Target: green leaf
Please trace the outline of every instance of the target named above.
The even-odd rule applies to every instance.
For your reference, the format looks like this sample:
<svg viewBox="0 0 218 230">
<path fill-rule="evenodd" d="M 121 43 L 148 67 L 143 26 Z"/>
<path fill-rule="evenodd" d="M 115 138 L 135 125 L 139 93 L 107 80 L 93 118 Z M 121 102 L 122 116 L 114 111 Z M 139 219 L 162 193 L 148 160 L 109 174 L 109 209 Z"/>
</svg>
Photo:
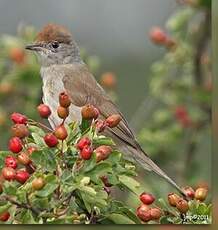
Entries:
<svg viewBox="0 0 218 230">
<path fill-rule="evenodd" d="M 37 223 L 34 219 L 32 214 L 30 210 L 26 210 L 21 219 L 22 220 L 22 224 L 37 224 Z"/>
<path fill-rule="evenodd" d="M 17 184 L 18 183 L 14 182 L 5 181 L 3 185 L 3 189 L 4 193 L 6 193 L 8 195 L 13 195 L 15 196 L 17 192 Z"/>
<path fill-rule="evenodd" d="M 121 153 L 117 151 L 113 151 L 109 156 L 107 160 L 108 161 L 112 162 L 113 165 L 118 163 L 118 161 L 119 163 L 122 155 Z"/>
<path fill-rule="evenodd" d="M 119 211 L 125 214 L 126 215 L 133 221 L 137 224 L 141 224 L 141 222 L 138 217 L 137 217 L 133 211 L 126 207 L 122 207 L 118 209 L 120 210 Z"/>
<path fill-rule="evenodd" d="M 121 214 L 113 213 L 108 216 L 107 217 L 108 219 L 112 221 L 116 224 L 135 224 L 135 222 L 128 217 Z"/>
<path fill-rule="evenodd" d="M 110 138 L 102 136 L 98 136 L 93 139 L 93 144 L 98 146 L 103 145 L 115 145 L 114 141 Z"/>
<path fill-rule="evenodd" d="M 102 162 L 98 163 L 92 170 L 91 169 L 88 173 L 84 174 L 90 177 L 92 181 L 97 182 L 99 177 L 111 172 L 112 174 L 112 168 L 110 163 L 106 162 Z"/>
<path fill-rule="evenodd" d="M 31 133 L 35 133 L 42 137 L 45 135 L 45 132 L 40 128 L 36 126 L 30 125 L 32 126 L 28 126 L 28 128 Z"/>
<path fill-rule="evenodd" d="M 56 164 L 55 151 L 47 148 L 42 149 L 44 150 L 39 151 L 35 151 L 31 154 L 31 158 L 35 165 L 39 166 L 40 165 L 43 170 L 46 171 L 52 171 L 56 170 Z"/>
<path fill-rule="evenodd" d="M 174 223 L 170 220 L 169 220 L 167 216 L 164 216 L 160 218 L 160 224 L 172 224 Z"/>
<path fill-rule="evenodd" d="M 135 193 L 139 192 L 138 191 L 139 186 L 140 186 L 139 182 L 138 182 L 134 179 L 128 176 L 124 175 L 119 175 L 121 176 L 118 176 L 119 181 L 128 188 Z"/>
<path fill-rule="evenodd" d="M 198 215 L 203 215 L 207 212 L 207 208 L 206 204 L 202 203 L 201 202 L 198 206 L 197 210 L 196 210 Z"/>
<path fill-rule="evenodd" d="M 84 192 L 89 196 L 95 196 L 97 193 L 92 187 L 88 186 L 81 185 L 77 187 L 79 188 L 78 189 Z"/>
<path fill-rule="evenodd" d="M 80 171 L 81 173 L 85 173 L 91 171 L 96 165 L 96 154 L 94 154 L 96 153 L 92 154 L 92 156 L 90 160 L 87 160 L 85 161 L 83 166 Z"/>
<path fill-rule="evenodd" d="M 45 143 L 43 137 L 42 137 L 37 133 L 33 133 L 31 134 L 35 143 L 40 147 L 45 147 Z"/>
<path fill-rule="evenodd" d="M 88 120 L 82 119 L 81 125 L 79 126 L 81 131 L 81 133 L 83 133 L 87 131 L 89 129 L 90 125 L 90 121 Z"/>
<path fill-rule="evenodd" d="M 57 177 L 54 175 L 48 175 L 45 179 L 46 184 L 45 185 L 41 190 L 37 191 L 36 191 L 35 195 L 36 193 L 36 196 L 41 197 L 46 197 L 50 195 L 57 189 L 58 185 Z"/>
<path fill-rule="evenodd" d="M 8 202 L 8 203 L 2 206 L 0 206 L 0 214 L 8 210 L 12 205 L 12 204 Z"/>
<path fill-rule="evenodd" d="M 92 209 L 92 208 L 89 201 L 90 201 L 89 198 L 90 197 L 85 194 L 86 193 L 80 192 L 82 199 L 84 203 L 85 207 L 90 214 Z"/>
</svg>

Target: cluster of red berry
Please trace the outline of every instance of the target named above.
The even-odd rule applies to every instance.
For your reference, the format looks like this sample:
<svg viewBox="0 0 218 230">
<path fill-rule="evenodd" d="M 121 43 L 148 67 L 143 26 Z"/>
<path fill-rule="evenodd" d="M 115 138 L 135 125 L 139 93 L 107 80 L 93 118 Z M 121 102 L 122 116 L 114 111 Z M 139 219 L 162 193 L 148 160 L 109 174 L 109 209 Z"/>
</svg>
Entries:
<svg viewBox="0 0 218 230">
<path fill-rule="evenodd" d="M 188 201 L 174 193 L 170 193 L 169 195 L 168 193 L 168 202 L 172 207 L 176 207 L 179 212 L 185 214 L 189 209 L 189 205 Z M 206 199 L 208 191 L 209 190 L 205 187 L 200 187 L 195 190 L 191 187 L 186 187 L 185 186 L 184 191 L 188 198 L 192 200 L 195 199 L 201 202 L 202 202 Z"/>
<path fill-rule="evenodd" d="M 39 149 L 35 146 L 30 146 L 27 142 L 27 138 L 30 134 L 29 127 L 32 121 L 25 116 L 19 113 L 12 113 L 11 118 L 14 124 L 11 129 L 13 137 L 9 141 L 8 147 L 12 154 L 5 157 L 5 164 L 1 171 L 0 178 L 0 192 L 2 192 L 2 186 L 5 180 L 10 181 L 15 180 L 23 185 L 30 177 L 35 170 L 36 166 L 32 163 L 30 155 Z M 64 140 L 68 137 L 68 133 L 64 123 L 69 114 L 69 107 L 71 103 L 70 99 L 66 93 L 62 92 L 59 96 L 59 104 L 57 111 L 58 116 L 62 119 L 62 123 L 53 130 L 44 136 L 44 141 L 49 148 L 52 148 L 57 146 L 59 142 Z M 89 160 L 95 151 L 97 162 L 104 160 L 109 156 L 113 149 L 110 146 L 104 145 L 99 146 L 94 149 L 91 139 L 85 136 L 84 136 L 76 142 L 76 147 L 79 151 L 79 157 L 83 160 Z M 87 105 L 82 108 L 81 113 L 83 119 L 90 121 L 91 126 L 93 124 L 98 131 L 101 132 L 107 127 L 114 128 L 121 120 L 120 115 L 112 115 L 103 121 L 99 119 L 99 111 L 93 105 Z M 51 109 L 46 104 L 40 104 L 37 108 L 39 115 L 43 118 L 48 119 L 51 114 Z M 35 190 L 39 190 L 44 187 L 45 183 L 43 177 L 37 177 L 32 180 L 32 188 Z M 0 215 L 0 221 L 6 221 L 9 219 L 10 215 L 7 210 Z M 42 125 L 42 128 L 49 128 L 39 123 L 36 125 Z"/>
<path fill-rule="evenodd" d="M 156 221 L 159 220 L 162 215 L 162 211 L 161 210 L 159 207 L 150 207 L 150 205 L 154 203 L 155 199 L 155 197 L 151 194 L 144 192 L 140 195 L 140 199 L 142 203 L 139 207 L 138 207 L 136 212 L 138 217 L 144 222 L 148 222 L 152 220 Z"/>
<path fill-rule="evenodd" d="M 77 143 L 77 147 L 80 152 L 80 157 L 84 160 L 89 160 L 91 158 L 93 151 L 92 144 L 90 139 L 87 137 L 82 137 Z M 96 161 L 98 162 L 102 160 L 104 160 L 109 156 L 112 151 L 112 148 L 110 146 L 104 145 L 100 145 L 102 146 L 97 147 L 94 151 L 96 154 Z"/>
<path fill-rule="evenodd" d="M 180 196 L 175 193 L 169 193 L 168 196 L 168 202 L 170 206 L 176 208 L 176 209 L 180 214 L 185 214 L 187 213 L 189 209 L 189 205 L 190 205 L 187 199 L 192 200 L 196 200 L 200 202 L 201 202 L 205 201 L 208 192 L 208 188 L 204 187 L 198 187 L 195 191 L 192 187 L 186 186 L 183 190 L 186 195 L 186 199 Z M 165 211 L 160 209 L 159 207 L 152 207 L 148 206 L 155 202 L 155 197 L 151 194 L 145 192 L 140 195 L 140 199 L 142 203 L 139 207 L 138 207 L 136 212 L 138 217 L 144 222 L 148 222 L 152 220 L 156 221 L 160 219 L 161 216 L 165 215 Z"/>
</svg>

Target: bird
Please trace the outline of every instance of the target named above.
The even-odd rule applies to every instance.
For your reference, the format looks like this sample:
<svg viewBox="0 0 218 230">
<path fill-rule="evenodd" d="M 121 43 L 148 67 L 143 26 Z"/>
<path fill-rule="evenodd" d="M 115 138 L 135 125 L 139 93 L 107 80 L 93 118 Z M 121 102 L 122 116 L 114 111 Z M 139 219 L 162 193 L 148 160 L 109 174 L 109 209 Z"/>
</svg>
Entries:
<svg viewBox="0 0 218 230">
<path fill-rule="evenodd" d="M 61 123 L 61 121 L 56 112 L 56 110 L 59 104 L 58 97 L 61 92 L 66 92 L 70 98 L 71 102 L 69 116 L 66 120 L 66 124 L 74 121 L 81 122 L 81 108 L 86 105 L 89 104 L 99 109 L 100 117 L 105 119 L 113 114 L 118 114 L 122 117 L 120 123 L 114 128 L 107 127 L 104 134 L 112 138 L 116 144 L 117 148 L 121 151 L 126 158 L 132 160 L 148 171 L 152 171 L 164 179 L 178 190 L 179 193 L 185 196 L 185 194 L 181 188 L 177 185 L 175 181 L 168 176 L 149 156 L 142 148 L 138 142 L 135 135 L 129 126 L 128 122 L 115 104 L 96 80 L 92 73 L 82 59 L 80 54 L 80 50 L 71 32 L 66 27 L 57 24 L 49 23 L 43 27 L 36 36 L 35 41 L 31 44 L 27 44 L 25 48 L 28 50 L 34 51 L 38 57 L 41 66 L 40 73 L 42 80 L 42 90 L 43 94 L 42 101 L 50 107 L 52 112 L 49 118 L 50 125 L 54 128 Z"/>
</svg>

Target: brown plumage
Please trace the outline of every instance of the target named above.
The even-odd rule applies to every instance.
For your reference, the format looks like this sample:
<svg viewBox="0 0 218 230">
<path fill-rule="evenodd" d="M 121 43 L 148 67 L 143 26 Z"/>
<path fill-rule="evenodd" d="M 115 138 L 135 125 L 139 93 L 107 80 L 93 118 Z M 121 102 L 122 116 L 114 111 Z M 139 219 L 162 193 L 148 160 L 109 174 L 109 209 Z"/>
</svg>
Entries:
<svg viewBox="0 0 218 230">
<path fill-rule="evenodd" d="M 69 44 L 72 40 L 72 36 L 70 32 L 63 26 L 58 25 L 54 24 L 48 24 L 37 34 L 36 41 L 39 42 L 48 42 L 57 41 L 63 43 Z"/>
<path fill-rule="evenodd" d="M 125 118 L 103 89 L 96 81 L 94 77 L 89 70 L 86 65 L 82 60 L 79 53 L 79 49 L 68 30 L 60 26 L 49 24 L 38 34 L 36 43 L 26 47 L 37 52 L 38 52 L 41 57 L 42 61 L 41 73 L 43 81 L 43 99 L 44 103 L 48 104 L 52 110 L 52 114 L 49 119 L 50 124 L 54 127 L 61 122 L 57 115 L 56 111 L 58 104 L 58 94 L 63 91 L 67 91 L 71 99 L 72 104 L 70 107 L 70 115 L 66 121 L 66 122 L 77 121 L 81 121 L 81 107 L 89 103 L 99 109 L 100 113 L 100 117 L 104 119 L 113 114 L 121 114 L 122 120 L 116 128 L 106 128 L 105 135 L 110 136 L 115 141 L 118 149 L 123 152 L 124 156 L 136 162 L 145 169 L 154 172 L 162 177 L 175 187 L 180 193 L 184 195 L 184 193 L 177 184 L 160 169 L 149 157 L 143 150 L 137 141 Z M 60 42 L 58 45 L 52 46 L 54 41 Z"/>
</svg>

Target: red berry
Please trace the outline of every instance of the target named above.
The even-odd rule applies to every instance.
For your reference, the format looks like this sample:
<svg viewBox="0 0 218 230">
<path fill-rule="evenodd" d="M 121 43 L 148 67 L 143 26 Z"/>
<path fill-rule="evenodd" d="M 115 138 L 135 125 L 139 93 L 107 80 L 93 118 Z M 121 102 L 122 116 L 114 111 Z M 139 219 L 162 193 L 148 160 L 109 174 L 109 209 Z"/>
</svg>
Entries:
<svg viewBox="0 0 218 230">
<path fill-rule="evenodd" d="M 7 211 L 6 211 L 0 214 L 0 221 L 6 222 L 10 217 L 10 213 Z"/>
<path fill-rule="evenodd" d="M 112 150 L 113 149 L 109 146 L 103 145 L 95 149 L 96 157 L 96 161 L 98 162 L 102 160 L 104 160 L 111 154 Z"/>
<path fill-rule="evenodd" d="M 65 92 L 63 92 L 59 94 L 59 103 L 61 106 L 66 108 L 70 106 L 71 102 L 71 101 L 67 93 Z"/>
<path fill-rule="evenodd" d="M 16 125 L 12 126 L 11 131 L 12 131 L 12 135 L 17 137 L 22 138 L 27 137 L 29 135 L 29 131 L 27 127 L 25 126 L 27 125 L 21 124 L 14 124 Z"/>
<path fill-rule="evenodd" d="M 151 217 L 153 220 L 157 220 L 161 217 L 162 213 L 160 209 L 158 208 L 151 208 L 150 211 Z"/>
<path fill-rule="evenodd" d="M 26 116 L 19 113 L 13 113 L 11 116 L 11 120 L 16 124 L 27 124 L 27 117 Z"/>
<path fill-rule="evenodd" d="M 96 119 L 98 115 L 99 111 L 98 113 L 97 110 L 94 106 L 90 105 L 86 105 L 82 107 L 81 112 L 82 118 L 87 120 Z"/>
<path fill-rule="evenodd" d="M 15 169 L 17 168 L 17 161 L 15 157 L 11 156 L 7 156 L 5 159 L 5 166 L 8 167 Z"/>
<path fill-rule="evenodd" d="M 43 178 L 41 177 L 37 178 L 35 178 L 32 182 L 32 188 L 35 190 L 39 190 L 43 188 L 45 184 L 45 182 Z"/>
<path fill-rule="evenodd" d="M 161 28 L 157 27 L 153 27 L 150 32 L 149 35 L 151 40 L 156 44 L 162 44 L 162 45 L 166 43 L 167 39 L 167 35 L 166 34 Z"/>
<path fill-rule="evenodd" d="M 58 141 L 57 137 L 53 134 L 51 133 L 49 133 L 45 135 L 44 140 L 46 144 L 50 147 L 54 147 L 57 146 L 58 142 Z"/>
<path fill-rule="evenodd" d="M 22 150 L 23 146 L 22 148 L 22 142 L 18 137 L 14 137 L 10 139 L 9 142 L 9 150 L 13 152 L 14 153 L 18 153 Z"/>
<path fill-rule="evenodd" d="M 189 186 L 186 187 L 183 189 L 185 194 L 187 194 L 185 195 L 192 199 L 194 198 L 195 194 L 195 192 L 192 187 L 187 187 Z"/>
<path fill-rule="evenodd" d="M 111 128 L 113 128 L 117 126 L 120 122 L 122 119 L 120 115 L 118 114 L 114 114 L 110 116 L 105 120 L 105 121 L 108 127 L 109 126 Z"/>
<path fill-rule="evenodd" d="M 146 193 L 145 192 L 140 195 L 140 199 L 144 204 L 149 205 L 153 203 L 155 199 L 155 198 L 152 194 Z"/>
<path fill-rule="evenodd" d="M 15 62 L 15 63 L 19 65 L 24 63 L 25 59 L 25 52 L 22 48 L 18 47 L 14 47 L 10 49 L 9 54 L 10 59 Z"/>
<path fill-rule="evenodd" d="M 30 175 L 27 171 L 23 170 L 18 170 L 16 173 L 15 179 L 22 184 L 23 184 L 27 181 L 30 176 Z"/>
<path fill-rule="evenodd" d="M 102 120 L 97 120 L 95 126 L 97 131 L 99 132 L 103 132 L 107 126 L 107 123 Z"/>
<path fill-rule="evenodd" d="M 48 106 L 44 104 L 40 104 L 37 108 L 39 115 L 43 118 L 47 118 L 51 115 L 51 111 L 49 107 L 50 106 Z"/>
<path fill-rule="evenodd" d="M 197 188 L 195 192 L 195 199 L 199 200 L 200 201 L 204 201 L 206 198 L 207 197 L 208 189 L 207 189 L 203 187 L 201 188 Z"/>
<path fill-rule="evenodd" d="M 93 152 L 91 147 L 89 146 L 85 146 L 80 152 L 80 154 L 81 158 L 85 160 L 89 160 L 91 157 Z"/>
<path fill-rule="evenodd" d="M 27 165 L 31 163 L 31 161 L 28 153 L 22 152 L 18 155 L 18 157 L 17 158 L 19 163 L 24 164 L 22 165 Z"/>
<path fill-rule="evenodd" d="M 168 200 L 169 204 L 173 207 L 175 207 L 177 202 L 180 198 L 177 194 L 173 193 L 169 193 L 168 196 Z"/>
<path fill-rule="evenodd" d="M 77 143 L 76 147 L 81 150 L 86 146 L 92 145 L 91 144 L 91 140 L 87 137 L 82 137 Z"/>
<path fill-rule="evenodd" d="M 147 205 L 143 204 L 137 208 L 137 212 L 136 213 L 137 215 L 142 221 L 147 222 L 151 220 L 152 219 L 150 209 Z"/>
<path fill-rule="evenodd" d="M 62 140 L 65 140 L 67 138 L 68 134 L 66 129 L 64 125 L 61 125 L 57 127 L 56 128 L 54 132 L 54 134 L 58 139 Z"/>
<path fill-rule="evenodd" d="M 67 106 L 67 108 L 60 106 L 57 108 L 57 113 L 60 118 L 62 119 L 66 119 L 68 117 L 69 113 L 69 109 Z"/>
<path fill-rule="evenodd" d="M 175 116 L 178 120 L 179 119 L 186 117 L 188 114 L 186 107 L 181 105 L 182 106 L 177 106 L 175 110 Z"/>
<path fill-rule="evenodd" d="M 101 79 L 101 85 L 105 87 L 106 88 L 114 88 L 116 85 L 116 78 L 115 74 L 110 72 L 105 72 L 107 73 L 102 74 Z"/>
<path fill-rule="evenodd" d="M 186 213 L 188 211 L 189 207 L 188 202 L 185 200 L 181 198 L 177 201 L 176 206 L 176 207 L 180 213 Z"/>
<path fill-rule="evenodd" d="M 2 176 L 3 176 L 5 180 L 10 180 L 8 181 L 13 180 L 14 180 L 16 175 L 16 173 L 14 169 L 9 167 L 4 167 L 2 170 Z"/>
</svg>

